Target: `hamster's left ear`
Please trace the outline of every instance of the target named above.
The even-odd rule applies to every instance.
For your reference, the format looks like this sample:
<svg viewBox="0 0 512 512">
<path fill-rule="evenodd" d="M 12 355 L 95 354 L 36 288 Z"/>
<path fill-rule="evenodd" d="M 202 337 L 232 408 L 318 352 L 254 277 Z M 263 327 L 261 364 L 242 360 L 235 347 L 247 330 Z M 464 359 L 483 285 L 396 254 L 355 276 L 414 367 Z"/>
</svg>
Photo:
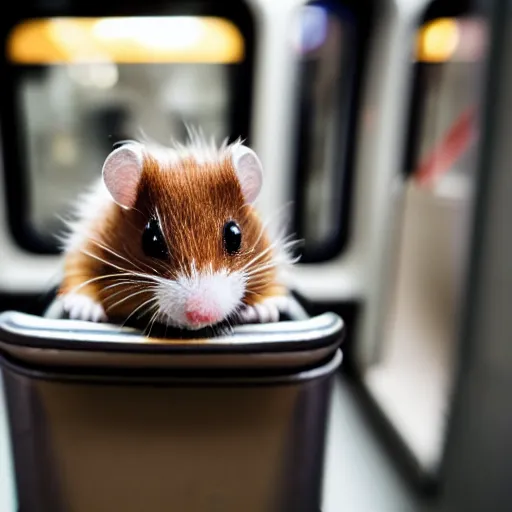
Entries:
<svg viewBox="0 0 512 512">
<path fill-rule="evenodd" d="M 103 180 L 114 201 L 121 206 L 127 209 L 132 208 L 136 202 L 138 185 L 142 172 L 142 152 L 140 147 L 136 144 L 126 144 L 116 149 L 110 153 L 104 163 L 102 171 Z"/>
<path fill-rule="evenodd" d="M 261 191 L 263 179 L 262 165 L 259 159 L 253 150 L 243 145 L 238 145 L 233 151 L 233 164 L 241 186 L 244 197 L 247 203 L 253 203 L 256 199 Z"/>
</svg>

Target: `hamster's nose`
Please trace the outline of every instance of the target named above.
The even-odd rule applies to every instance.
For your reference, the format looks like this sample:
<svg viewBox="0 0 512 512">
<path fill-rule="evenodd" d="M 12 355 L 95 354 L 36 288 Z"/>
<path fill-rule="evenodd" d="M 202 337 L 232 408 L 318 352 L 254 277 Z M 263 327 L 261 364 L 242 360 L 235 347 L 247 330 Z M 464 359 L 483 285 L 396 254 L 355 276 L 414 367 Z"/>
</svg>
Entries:
<svg viewBox="0 0 512 512">
<path fill-rule="evenodd" d="M 186 317 L 189 322 L 194 325 L 207 324 L 211 324 L 215 323 L 219 320 L 216 315 L 210 313 L 206 313 L 195 311 L 186 311 Z"/>
<path fill-rule="evenodd" d="M 208 303 L 200 297 L 193 297 L 188 300 L 185 309 L 185 316 L 190 323 L 195 325 L 206 324 L 213 324 L 218 322 L 221 318 L 220 313 L 215 306 Z"/>
</svg>

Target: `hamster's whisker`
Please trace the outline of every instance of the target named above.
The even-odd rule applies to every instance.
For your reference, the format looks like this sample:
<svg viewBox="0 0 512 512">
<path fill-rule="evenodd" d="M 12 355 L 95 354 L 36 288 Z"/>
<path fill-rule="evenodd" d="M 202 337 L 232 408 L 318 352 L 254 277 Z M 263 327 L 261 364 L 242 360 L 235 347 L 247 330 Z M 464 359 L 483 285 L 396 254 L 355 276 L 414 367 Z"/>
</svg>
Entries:
<svg viewBox="0 0 512 512">
<path fill-rule="evenodd" d="M 232 323 L 233 319 L 228 317 L 227 319 L 226 317 L 226 321 L 228 325 L 229 329 L 228 333 L 233 333 L 234 329 L 234 327 Z"/>
<path fill-rule="evenodd" d="M 232 333 L 233 333 L 233 328 L 230 324 L 228 325 L 215 325 L 211 326 L 214 336 L 217 337 L 224 335 L 228 335 Z M 225 322 L 228 322 L 227 318 Z"/>
<path fill-rule="evenodd" d="M 140 264 L 135 266 L 144 273 L 144 269 L 140 268 L 140 265 L 146 267 L 156 274 L 158 274 L 158 270 L 153 267 L 139 258 L 134 255 L 126 245 L 126 243 L 123 243 L 123 248 L 128 256 L 134 258 L 132 259 Z M 127 218 L 127 223 L 134 228 L 135 231 L 139 231 L 139 227 L 137 226 L 131 221 Z M 155 260 L 155 262 L 163 269 L 161 270 L 166 270 L 165 266 L 159 261 Z"/>
<path fill-rule="evenodd" d="M 86 250 L 82 250 L 81 252 L 86 255 L 108 266 L 110 266 L 122 272 L 131 273 L 131 275 L 144 279 L 158 283 L 166 282 L 165 279 L 158 276 L 136 272 L 126 269 L 104 259 Z"/>
<path fill-rule="evenodd" d="M 156 320 L 157 319 L 160 312 L 159 310 L 158 303 L 154 303 L 156 304 L 149 305 L 146 309 L 145 308 L 140 316 L 145 316 L 151 314 L 152 310 L 155 309 L 155 313 L 153 314 L 152 319 L 154 316 Z M 145 329 L 141 332 L 145 333 Z M 152 326 L 153 328 L 154 324 L 154 322 Z M 148 336 L 147 333 L 146 336 Z"/>
<path fill-rule="evenodd" d="M 276 267 L 280 265 L 288 263 L 288 261 L 280 258 L 276 258 L 270 261 L 262 263 L 263 264 L 256 265 L 252 268 L 243 272 L 244 276 L 248 278 L 270 268 Z"/>
<path fill-rule="evenodd" d="M 239 270 L 244 271 L 253 265 L 267 254 L 272 251 L 275 247 L 275 244 L 271 244 L 265 249 L 259 253 L 252 259 L 247 263 Z"/>
<path fill-rule="evenodd" d="M 133 285 L 133 286 L 137 285 L 141 286 L 147 284 L 138 280 L 133 280 L 124 279 L 126 280 L 119 281 L 113 284 L 107 286 L 103 288 L 103 291 L 106 290 L 119 286 L 125 285 L 126 286 Z"/>
<path fill-rule="evenodd" d="M 143 212 L 140 210 L 134 207 L 132 207 L 131 210 L 139 214 L 143 217 L 145 216 Z"/>
<path fill-rule="evenodd" d="M 289 233 L 287 236 L 285 230 L 284 230 L 278 234 L 275 238 L 273 244 L 278 247 L 282 246 L 290 242 L 297 241 L 295 238 L 295 233 Z"/>
<path fill-rule="evenodd" d="M 244 273 L 246 277 L 251 277 L 255 275 L 257 275 L 266 270 L 274 268 L 278 265 L 278 262 L 273 262 L 256 267 L 252 270 Z"/>
<path fill-rule="evenodd" d="M 271 281 L 267 280 L 266 282 L 260 282 L 253 284 L 251 283 L 252 290 L 251 291 L 251 296 L 262 300 L 266 297 L 263 293 L 263 292 Z"/>
<path fill-rule="evenodd" d="M 287 237 L 284 238 L 277 243 L 277 247 L 281 249 L 281 250 L 285 250 L 290 248 L 297 247 L 303 244 L 305 240 L 304 239 L 300 239 L 294 238 L 295 234 L 292 234 Z"/>
<path fill-rule="evenodd" d="M 283 248 L 280 253 L 281 258 L 275 258 L 280 264 L 285 265 L 292 266 L 299 262 L 301 258 L 301 255 L 294 256 L 289 253 L 290 249 L 297 247 L 297 244 L 290 244 Z"/>
<path fill-rule="evenodd" d="M 278 216 L 281 215 L 286 208 L 290 208 L 293 202 L 289 201 L 291 202 L 286 203 L 279 208 L 266 218 L 263 224 L 258 237 L 251 250 L 250 251 L 252 252 L 260 241 L 267 229 L 271 222 L 275 221 Z M 286 230 L 284 227 L 283 229 L 285 232 Z"/>
<path fill-rule="evenodd" d="M 159 309 L 157 304 L 154 305 L 155 310 L 144 331 L 145 332 L 147 331 L 149 326 L 149 331 L 147 335 L 149 337 L 151 337 L 151 332 L 157 319 L 159 313 Z"/>
<path fill-rule="evenodd" d="M 249 209 L 254 208 L 254 205 L 252 204 L 244 203 L 237 211 L 237 213 L 244 209 Z"/>
<path fill-rule="evenodd" d="M 142 290 L 138 290 L 128 295 L 120 300 L 115 302 L 114 304 L 108 306 L 106 310 L 110 310 L 118 306 L 128 300 L 143 293 L 148 293 L 148 289 L 144 289 Z"/>
<path fill-rule="evenodd" d="M 263 223 L 259 234 L 257 239 L 254 243 L 249 252 L 253 252 L 263 236 L 267 231 L 267 229 L 272 219 L 273 218 L 269 218 Z"/>
<path fill-rule="evenodd" d="M 128 284 L 124 284 L 125 287 L 131 287 L 129 288 L 135 287 L 139 290 L 143 286 L 147 291 L 147 287 L 145 287 L 145 283 L 135 281 Z M 116 292 L 105 297 L 105 301 L 108 301 L 121 294 L 126 293 L 127 289 L 121 289 Z M 103 291 L 107 289 L 105 288 L 104 287 Z"/>
<path fill-rule="evenodd" d="M 304 243 L 304 239 L 292 239 L 288 240 L 284 239 L 281 244 L 281 246 L 286 248 L 300 245 Z"/>
<path fill-rule="evenodd" d="M 132 251 L 127 247 L 125 243 L 123 243 L 123 248 L 128 258 L 132 258 L 128 260 L 131 264 L 133 264 L 136 269 L 143 273 L 148 271 L 148 270 L 158 275 L 157 269 L 142 260 L 132 253 Z"/>
<path fill-rule="evenodd" d="M 160 269 L 150 265 L 148 263 L 144 262 L 127 250 L 127 254 L 133 258 L 134 265 L 141 270 L 142 273 L 144 273 L 148 270 L 154 274 L 159 275 L 167 271 L 166 267 L 163 263 L 158 260 L 154 260 L 154 262 Z M 141 265 L 145 266 L 147 270 L 141 269 L 140 266 Z M 140 264 L 136 265 L 137 261 Z"/>
<path fill-rule="evenodd" d="M 258 287 L 263 286 L 267 284 L 272 281 L 271 277 L 267 277 L 261 276 L 254 280 L 251 279 L 250 282 L 250 286 L 253 287 Z"/>
<path fill-rule="evenodd" d="M 130 256 L 140 264 L 158 274 L 158 270 L 141 260 L 132 253 L 127 247 L 125 243 L 123 243 L 123 247 L 126 252 L 128 256 Z M 139 231 L 141 229 L 133 223 L 130 219 L 126 219 L 126 221 L 135 231 Z M 156 260 L 154 262 L 161 266 L 162 270 L 166 270 L 166 268 L 163 264 Z M 144 270 L 139 268 L 139 270 L 144 271 Z M 138 213 L 142 213 L 139 210 Z"/>
<path fill-rule="evenodd" d="M 284 251 L 295 245 L 297 241 L 295 240 L 286 240 L 293 235 L 289 235 L 283 239 L 283 243 L 277 240 L 251 260 L 250 262 L 243 266 L 241 270 L 244 271 L 252 266 L 266 254 L 271 251 L 279 248 Z M 274 257 L 273 261 L 275 267 L 278 264 L 290 264 L 293 262 L 288 258 L 283 260 L 278 258 Z M 295 259 L 298 261 L 298 258 Z M 250 272 L 247 274 L 250 275 Z"/>
<path fill-rule="evenodd" d="M 146 270 L 139 265 L 136 264 L 138 263 L 143 265 L 156 274 L 158 274 L 157 270 L 149 265 L 139 260 L 139 259 L 132 255 L 132 261 L 116 252 L 112 249 L 106 245 L 95 239 L 90 237 L 89 240 L 94 244 L 101 249 L 126 262 L 130 265 L 133 265 L 139 272 L 144 273 Z M 127 253 L 130 254 L 130 251 L 126 249 L 126 245 L 123 245 Z"/>
<path fill-rule="evenodd" d="M 94 244 L 101 249 L 106 251 L 116 257 L 126 262 L 131 265 L 134 263 L 125 257 L 119 254 L 99 241 L 95 239 L 91 238 L 88 239 Z M 139 271 L 142 271 L 142 269 L 138 268 Z"/>
<path fill-rule="evenodd" d="M 259 298 L 264 298 L 263 294 L 260 293 L 254 290 L 250 290 L 252 291 L 247 295 L 249 296 Z"/>
<path fill-rule="evenodd" d="M 279 242 L 281 241 L 276 241 L 270 245 L 265 249 L 258 254 L 241 268 L 242 272 L 246 273 L 246 276 L 249 276 L 256 272 L 261 271 L 265 268 L 270 268 L 276 266 L 281 263 L 285 263 L 290 262 L 286 260 L 282 260 L 274 258 L 271 263 L 264 263 L 262 268 L 261 265 L 257 267 L 246 272 L 246 271 L 252 267 L 261 259 L 271 251 L 275 250 L 279 245 L 281 248 L 281 250 L 286 249 L 295 245 L 296 241 L 294 240 L 286 240 L 292 236 L 291 234 L 283 239 L 284 243 Z"/>
<path fill-rule="evenodd" d="M 153 297 L 145 301 L 133 310 L 128 316 L 125 320 L 122 325 L 124 327 L 128 321 L 136 312 L 140 310 L 144 307 L 150 305 L 158 300 L 157 297 Z"/>
<path fill-rule="evenodd" d="M 105 279 L 114 279 L 120 277 L 132 276 L 131 272 L 126 272 L 122 273 L 109 274 L 95 277 L 90 279 L 71 289 L 68 293 L 77 293 L 79 290 L 88 285 Z"/>
</svg>

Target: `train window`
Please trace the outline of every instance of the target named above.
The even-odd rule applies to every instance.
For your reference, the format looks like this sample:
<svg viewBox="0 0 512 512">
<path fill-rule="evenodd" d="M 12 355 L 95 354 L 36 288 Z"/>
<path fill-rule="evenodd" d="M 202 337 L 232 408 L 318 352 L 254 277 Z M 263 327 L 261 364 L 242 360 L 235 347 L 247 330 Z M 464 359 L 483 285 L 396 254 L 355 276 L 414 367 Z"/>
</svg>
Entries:
<svg viewBox="0 0 512 512">
<path fill-rule="evenodd" d="M 457 363 L 458 318 L 463 296 L 463 283 L 475 171 L 476 153 L 478 149 L 478 107 L 486 46 L 486 24 L 476 15 L 460 14 L 456 16 L 440 16 L 427 18 L 418 32 L 415 65 L 415 77 L 403 195 L 399 203 L 398 239 L 394 255 L 396 267 L 391 280 L 391 294 L 386 304 L 386 325 L 379 362 L 368 371 L 368 382 L 384 411 L 423 469 L 430 474 L 435 473 L 442 459 L 445 425 L 450 406 L 451 391 Z"/>
<path fill-rule="evenodd" d="M 363 2 L 313 1 L 302 6 L 296 18 L 295 45 L 299 66 L 296 95 L 298 116 L 296 123 L 294 166 L 297 178 L 295 200 L 294 230 L 305 242 L 301 250 L 303 263 L 324 261 L 334 257 L 340 252 L 347 238 L 351 169 L 354 145 L 355 119 L 359 89 L 359 84 L 367 40 L 369 21 L 371 17 L 370 6 Z"/>
<path fill-rule="evenodd" d="M 61 217 L 79 192 L 99 174 L 104 158 L 117 140 L 146 137 L 165 143 L 172 137 L 180 139 L 185 136 L 185 124 L 199 126 L 219 140 L 240 135 L 248 139 L 251 69 L 251 32 L 245 19 L 240 23 L 226 15 L 194 15 L 135 16 L 94 18 L 55 17 L 24 20 L 12 26 L 7 35 L 3 78 L 7 76 L 7 93 L 2 101 L 3 134 L 10 202 L 11 227 L 16 241 L 26 249 L 37 252 L 59 252 L 55 235 L 62 227 Z"/>
</svg>

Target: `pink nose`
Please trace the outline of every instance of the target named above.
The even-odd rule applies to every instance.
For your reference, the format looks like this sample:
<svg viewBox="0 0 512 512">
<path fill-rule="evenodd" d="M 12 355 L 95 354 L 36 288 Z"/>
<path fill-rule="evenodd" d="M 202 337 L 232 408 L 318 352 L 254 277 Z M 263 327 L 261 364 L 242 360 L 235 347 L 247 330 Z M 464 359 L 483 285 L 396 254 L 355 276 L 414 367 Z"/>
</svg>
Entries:
<svg viewBox="0 0 512 512">
<path fill-rule="evenodd" d="M 216 308 L 210 306 L 197 298 L 192 298 L 187 303 L 185 313 L 187 320 L 192 324 L 212 324 L 218 322 L 220 319 L 220 315 Z"/>
<path fill-rule="evenodd" d="M 187 320 L 192 324 L 206 324 L 215 323 L 217 320 L 217 315 L 210 312 L 188 311 L 187 310 L 186 315 Z"/>
</svg>

